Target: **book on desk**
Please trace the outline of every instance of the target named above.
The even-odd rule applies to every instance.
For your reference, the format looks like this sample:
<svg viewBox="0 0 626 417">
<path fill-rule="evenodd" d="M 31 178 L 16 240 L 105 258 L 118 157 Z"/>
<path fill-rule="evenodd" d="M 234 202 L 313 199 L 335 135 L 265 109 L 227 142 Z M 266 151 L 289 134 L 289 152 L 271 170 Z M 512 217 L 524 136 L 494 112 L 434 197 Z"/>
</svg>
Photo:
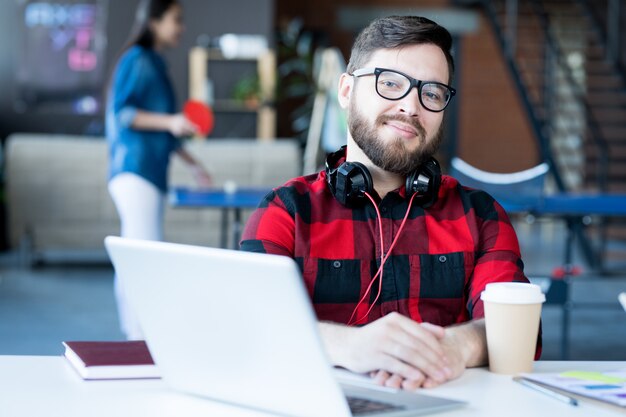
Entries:
<svg viewBox="0 0 626 417">
<path fill-rule="evenodd" d="M 160 378 L 160 374 L 144 341 L 67 341 L 62 343 L 65 347 L 64 356 L 84 380 L 109 379 L 129 379 Z"/>
</svg>

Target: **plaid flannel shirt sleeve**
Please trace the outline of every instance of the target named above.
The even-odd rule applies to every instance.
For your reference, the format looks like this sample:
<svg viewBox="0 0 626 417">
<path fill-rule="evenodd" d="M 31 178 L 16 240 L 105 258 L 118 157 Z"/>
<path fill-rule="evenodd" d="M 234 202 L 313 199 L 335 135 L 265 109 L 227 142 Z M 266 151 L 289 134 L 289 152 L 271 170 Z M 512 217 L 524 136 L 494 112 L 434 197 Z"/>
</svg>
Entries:
<svg viewBox="0 0 626 417">
<path fill-rule="evenodd" d="M 267 195 L 252 214 L 245 226 L 240 244 L 241 250 L 264 253 L 282 255 L 292 257 L 294 256 L 295 233 L 295 213 L 291 212 L 287 208 L 287 204 L 280 196 L 278 192 L 274 190 Z"/>
<path fill-rule="evenodd" d="M 470 298 L 472 318 L 479 318 L 484 317 L 484 308 L 480 295 L 488 283 L 499 282 L 529 282 L 523 271 L 524 267 L 516 234 L 505 211 L 502 206 L 490 197 L 484 194 L 490 201 L 491 209 L 484 213 L 478 213 L 481 221 L 479 232 L 478 251 L 470 289 Z"/>
<path fill-rule="evenodd" d="M 474 319 L 484 317 L 484 305 L 480 297 L 487 284 L 495 282 L 529 282 L 523 271 L 524 265 L 521 259 L 521 253 L 516 233 L 507 214 L 501 205 L 485 192 L 475 191 L 476 207 L 478 212 L 477 216 L 480 220 L 479 229 L 478 251 L 473 274 L 469 291 L 469 308 Z M 535 359 L 540 357 L 542 346 L 541 328 L 540 326 L 537 344 Z"/>
</svg>

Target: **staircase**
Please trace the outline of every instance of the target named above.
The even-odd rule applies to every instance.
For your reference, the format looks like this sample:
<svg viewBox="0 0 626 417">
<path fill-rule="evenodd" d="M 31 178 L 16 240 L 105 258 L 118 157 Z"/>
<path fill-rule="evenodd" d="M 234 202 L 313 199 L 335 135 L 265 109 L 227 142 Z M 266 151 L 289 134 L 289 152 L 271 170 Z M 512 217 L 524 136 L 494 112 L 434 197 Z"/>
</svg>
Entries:
<svg viewBox="0 0 626 417">
<path fill-rule="evenodd" d="M 607 23 L 615 9 L 607 12 L 609 3 L 617 3 L 612 0 L 597 1 L 581 0 L 483 0 L 481 4 L 497 36 L 502 50 L 527 112 L 544 159 L 549 162 L 557 190 L 566 191 L 583 191 L 626 192 L 626 76 L 614 49 L 607 49 Z M 626 241 L 626 222 L 602 218 L 598 223 L 605 224 L 610 220 L 610 228 L 601 227 L 598 232 L 604 237 L 607 230 L 610 238 Z M 618 256 L 623 257 L 623 248 Z"/>
<path fill-rule="evenodd" d="M 537 138 L 545 157 L 554 161 L 554 172 L 563 179 L 561 188 L 569 190 L 599 190 L 615 192 L 626 192 L 626 79 L 616 64 L 607 58 L 604 30 L 592 10 L 601 3 L 571 0 L 523 0 L 515 2 L 503 0 L 489 0 L 482 3 L 499 36 L 515 77 L 519 77 L 519 86 L 528 101 L 531 119 L 536 125 Z"/>
</svg>

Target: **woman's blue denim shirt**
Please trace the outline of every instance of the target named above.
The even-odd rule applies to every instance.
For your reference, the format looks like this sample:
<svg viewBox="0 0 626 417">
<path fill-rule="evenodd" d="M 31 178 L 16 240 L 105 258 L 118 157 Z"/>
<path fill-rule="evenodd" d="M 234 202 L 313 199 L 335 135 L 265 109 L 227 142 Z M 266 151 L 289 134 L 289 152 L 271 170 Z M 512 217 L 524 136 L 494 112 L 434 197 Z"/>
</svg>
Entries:
<svg viewBox="0 0 626 417">
<path fill-rule="evenodd" d="M 161 113 L 176 113 L 175 95 L 167 71 L 166 63 L 160 55 L 153 50 L 136 45 L 124 52 L 115 68 L 108 97 L 106 112 L 106 133 L 110 151 L 109 180 L 119 173 L 126 172 L 134 173 L 144 178 L 153 184 L 164 194 L 167 189 L 167 176 L 170 153 L 180 147 L 180 141 L 167 131 L 152 131 L 136 130 L 130 126 L 138 110 Z"/>
</svg>

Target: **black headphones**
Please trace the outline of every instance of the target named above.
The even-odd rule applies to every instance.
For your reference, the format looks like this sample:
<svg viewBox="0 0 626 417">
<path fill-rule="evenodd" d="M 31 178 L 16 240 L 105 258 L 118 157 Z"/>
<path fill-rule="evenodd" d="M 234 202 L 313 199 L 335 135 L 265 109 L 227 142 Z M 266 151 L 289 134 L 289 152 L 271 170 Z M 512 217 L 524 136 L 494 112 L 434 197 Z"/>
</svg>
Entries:
<svg viewBox="0 0 626 417">
<path fill-rule="evenodd" d="M 342 205 L 349 207 L 354 207 L 362 205 L 368 200 L 364 193 L 371 194 L 374 188 L 371 175 L 366 167 L 358 162 L 339 162 L 346 154 L 346 145 L 337 151 L 328 155 L 325 165 L 326 177 L 331 192 Z M 415 198 L 418 205 L 424 208 L 428 208 L 437 201 L 438 192 L 441 182 L 441 171 L 439 163 L 434 158 L 430 158 L 417 169 L 407 176 L 405 185 L 407 198 L 411 198 L 413 194 L 417 194 Z"/>
</svg>

